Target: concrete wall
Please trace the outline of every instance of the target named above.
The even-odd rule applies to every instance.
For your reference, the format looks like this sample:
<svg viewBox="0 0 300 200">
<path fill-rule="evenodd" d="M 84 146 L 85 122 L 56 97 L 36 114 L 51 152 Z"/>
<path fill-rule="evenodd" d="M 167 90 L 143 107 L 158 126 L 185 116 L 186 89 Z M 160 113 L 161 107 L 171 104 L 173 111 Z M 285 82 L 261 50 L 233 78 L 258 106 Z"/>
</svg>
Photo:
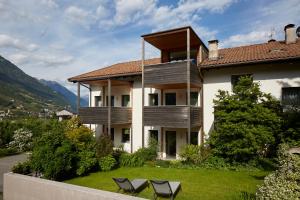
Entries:
<svg viewBox="0 0 300 200">
<path fill-rule="evenodd" d="M 59 182 L 42 179 L 23 175 L 11 173 L 4 174 L 4 200 L 71 200 L 69 199 L 76 200 L 132 200 L 142 200 L 142 198 L 139 198 L 122 194 L 105 191 L 88 188 Z"/>
<path fill-rule="evenodd" d="M 230 67 L 226 68 L 205 70 L 204 73 L 204 85 L 203 83 L 204 105 L 203 111 L 204 113 L 204 131 L 207 138 L 213 129 L 214 116 L 213 113 L 213 100 L 218 91 L 221 90 L 232 91 L 231 80 L 231 75 L 249 74 L 253 74 L 253 80 L 260 83 L 260 87 L 262 92 L 270 93 L 276 98 L 280 100 L 281 98 L 281 91 L 283 87 L 300 87 L 300 68 L 295 64 L 285 63 L 287 64 L 278 64 L 243 66 L 237 67 Z"/>
</svg>

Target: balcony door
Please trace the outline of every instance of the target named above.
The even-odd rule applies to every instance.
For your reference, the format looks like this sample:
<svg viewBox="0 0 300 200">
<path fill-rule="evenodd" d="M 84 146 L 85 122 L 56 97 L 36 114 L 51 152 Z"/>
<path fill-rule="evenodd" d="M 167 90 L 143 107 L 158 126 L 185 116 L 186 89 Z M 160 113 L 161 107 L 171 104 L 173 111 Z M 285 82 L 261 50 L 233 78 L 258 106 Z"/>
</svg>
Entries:
<svg viewBox="0 0 300 200">
<path fill-rule="evenodd" d="M 166 93 L 165 96 L 165 105 L 176 105 L 176 93 Z"/>
<path fill-rule="evenodd" d="M 176 156 L 176 131 L 166 131 L 166 152 L 167 156 Z"/>
</svg>

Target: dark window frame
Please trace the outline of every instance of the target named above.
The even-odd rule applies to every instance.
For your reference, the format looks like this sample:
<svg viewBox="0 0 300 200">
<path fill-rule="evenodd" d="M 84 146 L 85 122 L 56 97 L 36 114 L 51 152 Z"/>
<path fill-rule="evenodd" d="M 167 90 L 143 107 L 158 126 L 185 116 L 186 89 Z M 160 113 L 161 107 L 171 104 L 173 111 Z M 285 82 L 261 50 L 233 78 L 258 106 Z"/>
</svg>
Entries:
<svg viewBox="0 0 300 200">
<path fill-rule="evenodd" d="M 300 87 L 283 87 L 281 93 L 281 104 L 284 106 L 300 106 Z M 294 99 L 289 98 L 287 97 L 291 97 L 291 95 L 295 96 Z"/>
<path fill-rule="evenodd" d="M 169 92 L 164 94 L 165 98 L 165 105 L 171 105 L 176 105 L 177 103 L 177 96 L 176 92 Z M 168 103 L 168 104 L 167 103 L 168 99 L 168 97 L 166 96 L 170 95 L 174 95 L 175 93 L 175 104 L 174 102 L 171 104 Z"/>
<path fill-rule="evenodd" d="M 130 95 L 129 95 L 125 94 L 127 95 L 122 95 L 121 98 L 121 103 L 122 107 L 130 107 Z M 127 105 L 125 105 L 125 97 L 128 97 L 128 100 Z"/>
<path fill-rule="evenodd" d="M 102 102 L 102 96 L 94 96 L 94 106 L 97 107 L 101 107 L 103 105 Z"/>
<path fill-rule="evenodd" d="M 122 138 L 121 142 L 123 143 L 127 143 L 130 142 L 130 128 L 122 128 Z M 125 133 L 125 131 L 128 131 L 128 133 Z"/>
<path fill-rule="evenodd" d="M 152 138 L 154 138 L 157 142 L 158 144 L 158 139 L 159 135 L 158 130 L 149 130 L 149 142 L 151 137 Z M 153 137 L 153 135 L 157 135 L 155 136 Z"/>
<path fill-rule="evenodd" d="M 148 95 L 149 99 L 149 106 L 158 106 L 158 93 L 152 93 Z M 152 97 L 156 97 L 154 99 L 154 105 L 152 102 Z"/>
</svg>

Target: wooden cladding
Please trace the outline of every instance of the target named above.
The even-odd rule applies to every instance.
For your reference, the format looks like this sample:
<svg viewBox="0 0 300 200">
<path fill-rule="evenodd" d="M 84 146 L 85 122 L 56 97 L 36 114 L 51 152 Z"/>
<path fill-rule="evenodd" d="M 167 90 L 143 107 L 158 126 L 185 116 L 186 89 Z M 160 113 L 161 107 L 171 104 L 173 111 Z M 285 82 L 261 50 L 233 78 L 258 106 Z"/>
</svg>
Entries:
<svg viewBox="0 0 300 200">
<path fill-rule="evenodd" d="M 191 125 L 192 127 L 201 126 L 202 120 L 202 108 L 200 107 L 191 107 Z"/>
<path fill-rule="evenodd" d="M 80 108 L 79 109 L 79 116 L 82 123 L 87 124 L 102 124 L 107 125 L 108 123 L 108 107 L 82 107 Z M 120 124 L 131 123 L 132 119 L 132 108 L 126 107 L 111 107 L 111 123 L 114 124 Z"/>
<path fill-rule="evenodd" d="M 144 108 L 144 122 L 145 126 L 158 126 L 174 128 L 187 128 L 188 126 L 188 119 L 189 107 L 187 106 L 147 106 L 145 107 Z M 201 125 L 201 108 L 199 107 L 191 107 L 191 125 L 192 127 Z"/>
<path fill-rule="evenodd" d="M 191 62 L 190 68 L 190 72 L 191 84 L 199 85 L 201 84 L 201 80 L 199 74 L 199 72 L 195 63 L 190 61 L 179 61 L 177 62 L 163 63 L 161 64 L 144 66 L 144 80 L 145 86 L 169 84 L 178 84 L 182 83 L 186 84 L 187 82 L 187 62 Z"/>
<path fill-rule="evenodd" d="M 128 107 L 111 107 L 111 120 L 112 124 L 122 124 L 131 123 L 132 121 L 132 108 Z"/>
</svg>

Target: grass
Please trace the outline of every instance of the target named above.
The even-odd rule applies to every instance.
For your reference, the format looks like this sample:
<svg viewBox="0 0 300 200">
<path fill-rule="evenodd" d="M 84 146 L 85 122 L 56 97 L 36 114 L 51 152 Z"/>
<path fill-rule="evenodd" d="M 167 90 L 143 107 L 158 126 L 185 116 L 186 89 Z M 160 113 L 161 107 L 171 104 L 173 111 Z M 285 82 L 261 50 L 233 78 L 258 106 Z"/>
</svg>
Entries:
<svg viewBox="0 0 300 200">
<path fill-rule="evenodd" d="M 220 170 L 198 169 L 182 169 L 166 168 L 144 167 L 139 168 L 121 168 L 108 172 L 97 172 L 84 177 L 80 177 L 65 181 L 67 183 L 93 188 L 115 192 L 116 192 L 118 188 L 112 180 L 112 177 L 127 177 L 130 179 L 138 178 L 155 179 L 163 179 L 173 181 L 180 181 L 182 185 L 182 191 L 180 191 L 176 199 L 179 200 L 186 200 L 201 199 L 205 200 L 218 199 L 242 199 L 241 195 L 254 195 L 258 184 L 262 184 L 263 178 L 269 173 L 265 171 L 234 171 Z M 148 187 L 137 196 L 141 197 L 148 198 L 153 198 L 153 189 Z"/>
</svg>

